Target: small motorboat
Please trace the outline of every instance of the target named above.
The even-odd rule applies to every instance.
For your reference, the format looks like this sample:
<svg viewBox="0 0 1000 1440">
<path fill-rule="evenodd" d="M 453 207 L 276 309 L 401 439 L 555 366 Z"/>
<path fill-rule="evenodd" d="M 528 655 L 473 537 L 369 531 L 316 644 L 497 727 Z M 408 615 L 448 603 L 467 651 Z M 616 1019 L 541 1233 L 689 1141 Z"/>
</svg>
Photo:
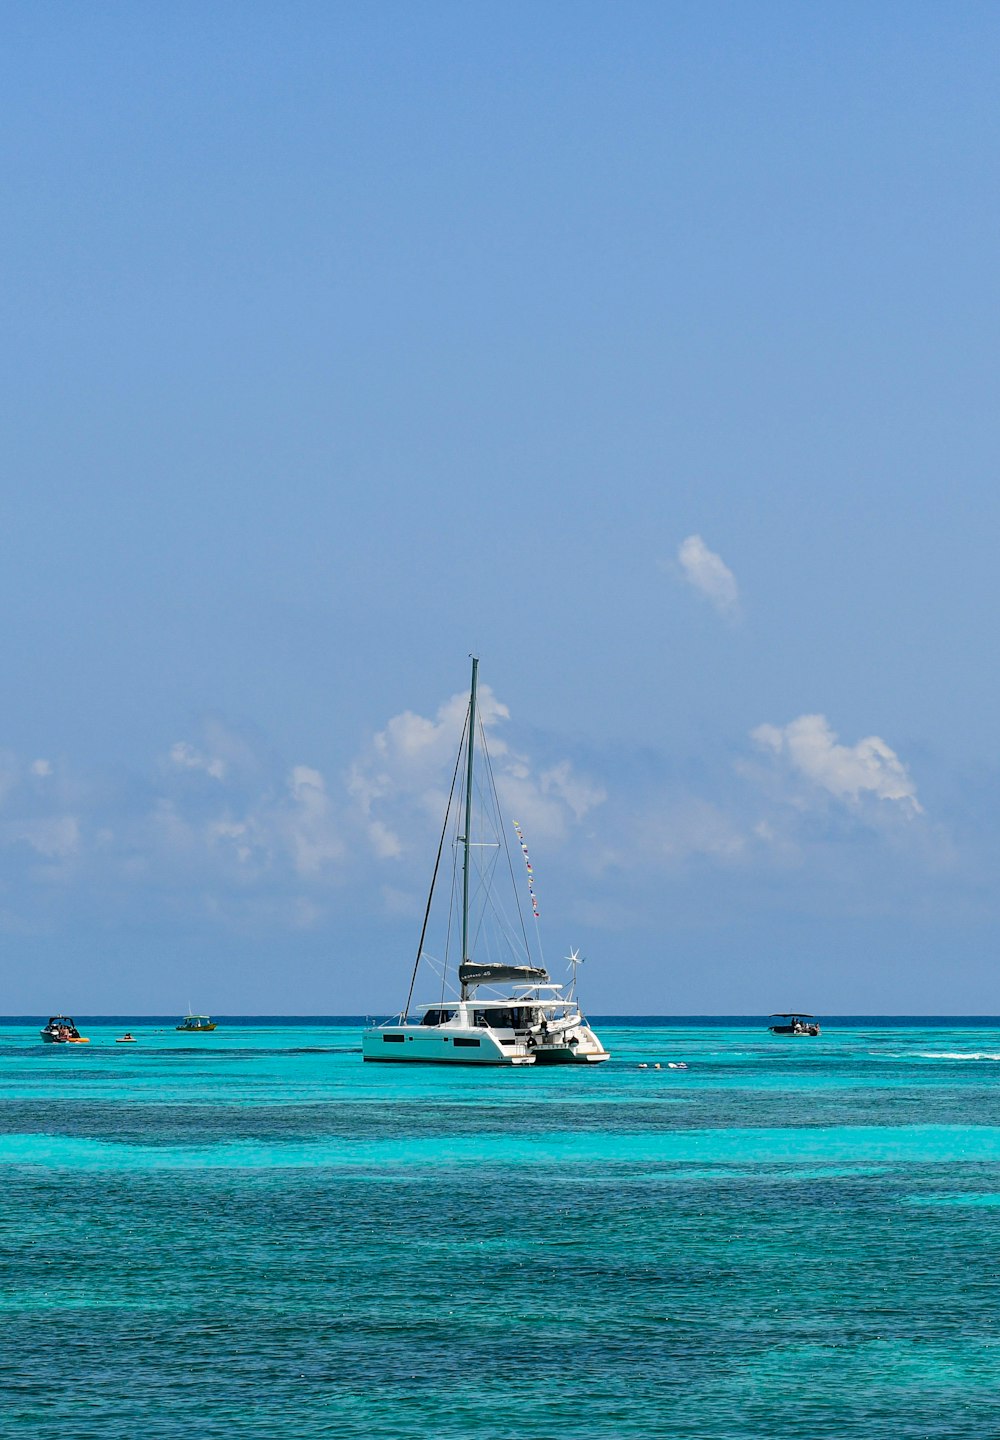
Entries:
<svg viewBox="0 0 1000 1440">
<path fill-rule="evenodd" d="M 115 1044 L 132 1044 L 137 1043 L 135 1037 L 130 1032 L 126 1032 L 123 1036 L 117 1038 Z"/>
<path fill-rule="evenodd" d="M 89 1043 L 89 1038 L 81 1035 L 71 1017 L 58 1015 L 49 1018 L 46 1025 L 40 1032 L 43 1040 L 49 1043 L 73 1043 L 82 1044 Z"/>
<path fill-rule="evenodd" d="M 782 1024 L 777 1024 L 769 1027 L 770 1033 L 777 1035 L 798 1036 L 818 1036 L 822 1033 L 820 1026 L 813 1016 L 801 1012 L 795 1013 L 776 1012 L 771 1018 L 786 1022 Z"/>
<path fill-rule="evenodd" d="M 189 1033 L 201 1033 L 215 1031 L 216 1025 L 209 1016 L 192 1014 L 189 1012 L 175 1028 L 178 1031 Z"/>
</svg>

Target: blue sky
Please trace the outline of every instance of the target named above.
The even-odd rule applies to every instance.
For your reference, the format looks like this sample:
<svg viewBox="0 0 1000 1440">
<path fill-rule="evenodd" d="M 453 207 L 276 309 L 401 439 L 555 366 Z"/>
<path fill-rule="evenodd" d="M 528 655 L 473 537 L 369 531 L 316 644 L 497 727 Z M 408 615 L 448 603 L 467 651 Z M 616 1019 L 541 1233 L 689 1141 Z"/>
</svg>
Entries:
<svg viewBox="0 0 1000 1440">
<path fill-rule="evenodd" d="M 436 843 L 455 705 L 474 648 L 493 699 L 491 734 L 536 865 L 547 955 L 582 947 L 591 1009 L 658 1012 L 1000 1012 L 998 685 L 997 281 L 1000 12 L 986 4 L 576 4 L 9 4 L 0 22 L 4 406 L 3 710 L 0 714 L 0 922 L 6 1010 L 372 1012 L 400 1004 Z"/>
</svg>

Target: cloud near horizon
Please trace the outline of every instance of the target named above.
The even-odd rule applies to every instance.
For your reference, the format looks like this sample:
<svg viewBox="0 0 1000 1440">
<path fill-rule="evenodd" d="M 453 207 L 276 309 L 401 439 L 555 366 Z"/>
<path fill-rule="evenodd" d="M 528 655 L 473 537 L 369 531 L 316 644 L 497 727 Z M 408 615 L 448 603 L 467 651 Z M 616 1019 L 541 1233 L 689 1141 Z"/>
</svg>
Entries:
<svg viewBox="0 0 1000 1440">
<path fill-rule="evenodd" d="M 719 555 L 709 549 L 698 533 L 686 538 L 678 548 L 677 560 L 684 578 L 697 592 L 710 602 L 719 614 L 728 619 L 737 619 L 740 613 L 739 590 L 735 576 Z"/>
<path fill-rule="evenodd" d="M 361 913 L 384 918 L 417 911 L 440 828 L 468 702 L 461 693 L 426 715 L 405 709 L 374 731 L 350 764 L 291 762 L 217 721 L 151 757 L 147 773 L 96 773 L 74 778 L 62 760 L 55 766 L 0 753 L 0 926 L 50 924 L 56 894 L 68 908 L 149 925 L 210 924 L 237 931 L 315 929 Z M 759 724 L 735 751 L 719 747 L 697 766 L 617 746 L 584 755 L 561 737 L 519 736 L 507 706 L 484 686 L 483 717 L 505 821 L 520 820 L 547 891 L 564 915 L 580 916 L 598 895 L 640 924 L 660 913 L 666 886 L 675 897 L 701 885 L 733 886 L 793 869 L 822 885 L 831 875 L 861 892 L 878 875 L 912 886 L 914 874 L 938 872 L 948 836 L 945 827 L 911 823 L 924 814 L 914 781 L 901 757 L 878 734 L 844 744 L 823 715 L 802 715 L 783 725 Z"/>
</svg>

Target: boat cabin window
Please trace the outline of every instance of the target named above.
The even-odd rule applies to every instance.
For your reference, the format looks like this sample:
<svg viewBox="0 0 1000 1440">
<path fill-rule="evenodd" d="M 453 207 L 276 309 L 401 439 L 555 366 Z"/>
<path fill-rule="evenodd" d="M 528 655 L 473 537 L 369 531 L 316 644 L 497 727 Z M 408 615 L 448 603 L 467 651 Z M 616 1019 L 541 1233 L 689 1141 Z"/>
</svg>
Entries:
<svg viewBox="0 0 1000 1440">
<path fill-rule="evenodd" d="M 436 1026 L 444 1024 L 454 1019 L 456 1012 L 452 1009 L 428 1009 L 424 1014 L 420 1023 L 425 1026 Z"/>
<path fill-rule="evenodd" d="M 474 1026 L 481 1028 L 506 1029 L 525 1029 L 534 1024 L 537 1018 L 537 1012 L 530 1006 L 493 1007 L 489 1010 L 475 1010 L 474 1015 Z"/>
</svg>

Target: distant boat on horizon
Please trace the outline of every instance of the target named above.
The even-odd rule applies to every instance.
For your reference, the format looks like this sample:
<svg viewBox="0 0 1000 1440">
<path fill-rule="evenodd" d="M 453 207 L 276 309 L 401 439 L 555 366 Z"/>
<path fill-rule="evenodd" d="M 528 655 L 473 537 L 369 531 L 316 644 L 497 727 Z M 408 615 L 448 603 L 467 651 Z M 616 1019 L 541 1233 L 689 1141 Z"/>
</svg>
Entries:
<svg viewBox="0 0 1000 1440">
<path fill-rule="evenodd" d="M 214 1031 L 217 1027 L 208 1015 L 194 1015 L 189 1011 L 180 1024 L 175 1026 L 175 1031 L 190 1033 L 201 1033 Z"/>
<path fill-rule="evenodd" d="M 536 962 L 529 946 L 481 720 L 477 712 L 478 659 L 473 656 L 470 699 L 454 771 L 406 1005 L 395 1020 L 366 1030 L 362 1038 L 363 1061 L 513 1066 L 600 1063 L 611 1058 L 581 1012 L 575 993 L 579 952 L 570 953 L 572 980 L 568 986 L 554 983 L 541 958 L 540 941 Z M 448 937 L 457 931 L 461 950 L 457 968 L 458 996 L 446 998 L 449 967 L 447 951 L 438 965 L 437 1001 L 415 1006 L 420 1020 L 409 1019 L 417 972 L 425 958 L 424 944 L 444 845 L 450 823 L 454 825 L 451 892 L 455 927 L 449 919 Z M 505 918 L 498 903 L 493 877 L 505 853 L 517 915 Z M 520 828 L 513 824 L 524 857 L 533 914 L 538 919 L 533 872 Z M 456 781 L 464 762 L 464 797 L 454 804 Z M 477 794 L 480 799 L 477 834 L 473 837 L 473 806 Z M 476 774 L 477 726 L 482 760 Z M 476 942 L 484 953 L 482 961 L 472 958 Z"/>
<path fill-rule="evenodd" d="M 812 1015 L 801 1012 L 775 1012 L 771 1018 L 785 1021 L 785 1024 L 773 1025 L 769 1027 L 770 1033 L 777 1035 L 800 1036 L 819 1036 L 822 1028 Z"/>
</svg>

